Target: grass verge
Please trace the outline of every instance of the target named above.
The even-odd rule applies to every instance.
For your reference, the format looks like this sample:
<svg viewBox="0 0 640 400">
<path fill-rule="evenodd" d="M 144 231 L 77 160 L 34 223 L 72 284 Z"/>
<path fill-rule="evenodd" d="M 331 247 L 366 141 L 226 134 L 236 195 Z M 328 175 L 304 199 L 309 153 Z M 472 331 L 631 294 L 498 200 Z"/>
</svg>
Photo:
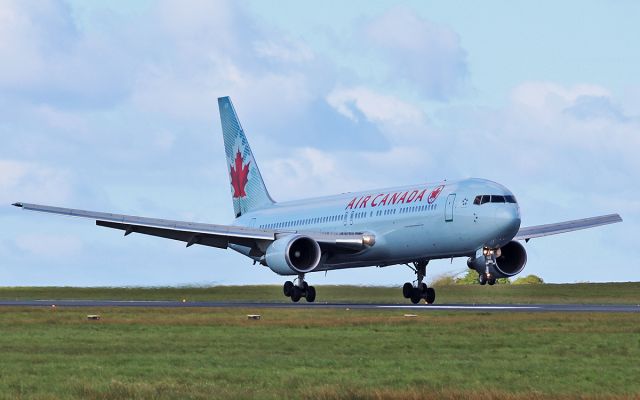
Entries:
<svg viewBox="0 0 640 400">
<path fill-rule="evenodd" d="M 391 399 L 444 398 L 457 399 L 640 398 L 640 314 L 470 313 L 431 312 L 408 318 L 400 311 L 230 309 L 153 309 L 121 308 L 87 309 L 0 308 L 0 399 L 199 399 L 222 398 Z M 85 316 L 90 313 L 102 314 L 102 321 L 88 321 Z M 246 320 L 249 312 L 263 315 L 260 321 Z"/>
<path fill-rule="evenodd" d="M 537 303 L 568 304 L 640 304 L 640 282 L 622 283 L 545 284 L 541 285 L 497 285 L 492 287 L 476 285 L 456 285 L 437 287 L 437 303 L 490 303 L 533 304 Z M 217 301 L 254 301 L 289 302 L 283 295 L 281 286 L 271 285 L 257 286 L 170 287 L 160 288 L 99 288 L 47 287 L 0 287 L 0 299 L 10 300 L 35 299 L 158 300 Z M 407 303 L 402 297 L 400 287 L 332 286 L 317 286 L 317 302 L 392 303 Z"/>
</svg>

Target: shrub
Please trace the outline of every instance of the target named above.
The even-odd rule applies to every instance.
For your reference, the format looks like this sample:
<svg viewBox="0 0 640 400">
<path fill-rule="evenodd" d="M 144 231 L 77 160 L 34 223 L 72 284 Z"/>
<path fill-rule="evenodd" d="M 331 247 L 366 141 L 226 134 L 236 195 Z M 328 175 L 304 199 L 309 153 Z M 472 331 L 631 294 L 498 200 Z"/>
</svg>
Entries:
<svg viewBox="0 0 640 400">
<path fill-rule="evenodd" d="M 473 270 L 468 270 L 465 275 L 461 277 L 455 278 L 455 283 L 460 285 L 479 284 L 478 279 L 478 275 L 477 271 Z M 496 280 L 497 284 L 511 284 L 510 278 L 500 278 Z"/>
<path fill-rule="evenodd" d="M 445 274 L 438 276 L 431 282 L 431 286 L 437 287 L 440 286 L 447 286 L 454 285 L 457 283 L 455 277 L 455 275 L 449 274 Z"/>
<path fill-rule="evenodd" d="M 543 279 L 533 274 L 518 278 L 512 283 L 515 284 L 542 284 L 544 283 Z"/>
</svg>

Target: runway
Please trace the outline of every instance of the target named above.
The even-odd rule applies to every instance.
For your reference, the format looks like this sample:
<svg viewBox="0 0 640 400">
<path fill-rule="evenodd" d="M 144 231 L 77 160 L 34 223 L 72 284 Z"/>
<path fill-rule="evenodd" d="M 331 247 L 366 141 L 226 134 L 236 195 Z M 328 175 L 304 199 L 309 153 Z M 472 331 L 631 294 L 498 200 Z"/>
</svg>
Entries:
<svg viewBox="0 0 640 400">
<path fill-rule="evenodd" d="M 640 305 L 628 305 L 610 304 L 606 305 L 580 304 L 530 304 L 524 305 L 502 304 L 435 304 L 431 305 L 421 304 L 375 304 L 353 303 L 308 303 L 304 302 L 296 303 L 252 302 L 183 301 L 98 300 L 0 300 L 0 307 L 67 307 L 101 308 L 110 307 L 176 308 L 200 307 L 213 308 L 277 309 L 310 309 L 399 310 L 417 312 L 450 311 L 483 312 L 559 312 L 564 313 L 587 312 L 616 313 L 640 313 Z"/>
</svg>

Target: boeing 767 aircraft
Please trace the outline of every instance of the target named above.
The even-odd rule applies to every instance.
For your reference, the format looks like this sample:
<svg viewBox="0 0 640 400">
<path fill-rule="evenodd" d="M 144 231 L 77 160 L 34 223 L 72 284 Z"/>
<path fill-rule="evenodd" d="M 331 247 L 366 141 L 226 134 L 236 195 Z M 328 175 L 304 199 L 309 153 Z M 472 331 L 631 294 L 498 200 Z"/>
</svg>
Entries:
<svg viewBox="0 0 640 400">
<path fill-rule="evenodd" d="M 520 211 L 515 196 L 505 187 L 489 180 L 476 178 L 388 188 L 287 202 L 275 202 L 270 196 L 230 98 L 224 97 L 218 99 L 235 219 L 231 225 L 217 225 L 141 217 L 23 203 L 13 204 L 23 209 L 92 219 L 100 226 L 123 230 L 125 237 L 133 232 L 186 242 L 186 246 L 201 245 L 225 249 L 229 247 L 282 276 L 298 276 L 292 281 L 286 281 L 283 286 L 284 295 L 297 303 L 303 296 L 309 303 L 316 299 L 316 290 L 305 281 L 306 273 L 338 269 L 405 264 L 411 266 L 416 275 L 415 281 L 403 284 L 403 295 L 415 304 L 422 299 L 431 304 L 435 301 L 435 291 L 424 282 L 428 261 L 435 259 L 466 257 L 468 267 L 477 271 L 479 283 L 493 285 L 498 278 L 510 277 L 522 272 L 527 260 L 527 254 L 521 242 L 534 238 L 604 225 L 623 221 L 618 214 L 614 214 L 537 226 L 521 227 Z"/>
</svg>

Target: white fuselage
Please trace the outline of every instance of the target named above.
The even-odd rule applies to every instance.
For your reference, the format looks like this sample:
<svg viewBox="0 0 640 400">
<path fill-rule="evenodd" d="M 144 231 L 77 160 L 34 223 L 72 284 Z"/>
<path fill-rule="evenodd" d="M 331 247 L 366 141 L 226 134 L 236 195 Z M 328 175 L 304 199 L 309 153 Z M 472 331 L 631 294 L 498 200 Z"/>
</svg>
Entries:
<svg viewBox="0 0 640 400">
<path fill-rule="evenodd" d="M 485 247 L 497 248 L 507 243 L 515 236 L 520 226 L 519 208 L 511 192 L 501 185 L 484 179 L 468 179 L 459 181 L 423 184 L 344 194 L 333 196 L 280 203 L 244 214 L 235 220 L 234 225 L 276 230 L 283 235 L 310 232 L 361 232 L 375 234 L 376 245 L 354 254 L 327 254 L 317 270 L 323 270 L 373 265 L 382 266 L 421 260 L 475 255 L 476 251 Z M 484 195 L 509 198 L 510 202 L 474 204 L 480 202 L 476 198 Z M 249 256 L 249 249 L 239 246 L 231 246 L 238 251 Z"/>
</svg>

